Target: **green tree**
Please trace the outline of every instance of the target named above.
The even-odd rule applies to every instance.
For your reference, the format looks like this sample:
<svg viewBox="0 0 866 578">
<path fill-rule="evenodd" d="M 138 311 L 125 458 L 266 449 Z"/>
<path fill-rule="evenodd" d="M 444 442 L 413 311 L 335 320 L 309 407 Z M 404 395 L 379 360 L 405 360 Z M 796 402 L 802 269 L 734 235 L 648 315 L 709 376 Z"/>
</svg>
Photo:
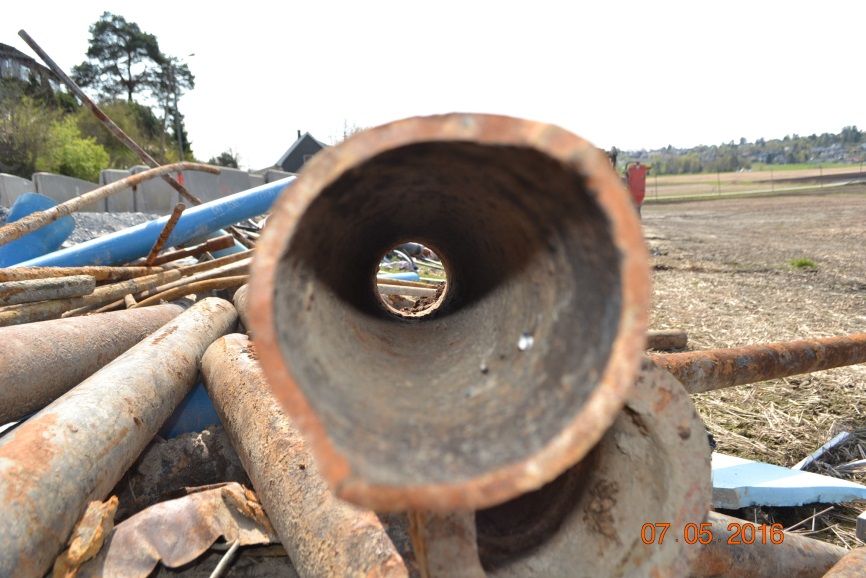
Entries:
<svg viewBox="0 0 866 578">
<path fill-rule="evenodd" d="M 160 156 L 165 156 L 165 137 L 167 124 L 171 119 L 174 138 L 177 142 L 183 156 L 183 150 L 191 151 L 191 145 L 183 123 L 183 115 L 179 113 L 177 105 L 179 98 L 187 91 L 195 88 L 195 78 L 190 71 L 186 63 L 181 62 L 178 58 L 162 55 L 154 92 L 154 96 L 163 108 L 162 127 L 162 135 L 160 147 Z M 179 133 L 182 140 L 177 139 Z"/>
<path fill-rule="evenodd" d="M 103 98 L 114 99 L 125 95 L 129 102 L 133 102 L 133 96 L 138 93 L 146 93 L 152 90 L 156 84 L 157 71 L 163 59 L 155 36 L 142 31 L 137 23 L 129 22 L 122 16 L 104 12 L 98 21 L 89 27 L 91 36 L 87 53 L 88 60 L 74 67 L 72 73 L 73 78 L 81 87 L 94 87 Z"/>
<path fill-rule="evenodd" d="M 239 154 L 234 152 L 231 148 L 216 157 L 212 157 L 208 162 L 208 164 L 238 169 L 239 167 Z"/>
<path fill-rule="evenodd" d="M 39 157 L 47 149 L 52 125 L 61 117 L 60 109 L 45 106 L 41 101 L 24 93 L 23 87 L 12 79 L 3 79 L 0 88 L 0 172 L 12 174 L 29 179 L 37 169 Z"/>
<path fill-rule="evenodd" d="M 110 159 L 109 153 L 92 138 L 86 138 L 82 137 L 74 116 L 69 115 L 60 120 L 56 121 L 52 124 L 48 145 L 44 154 L 40 158 L 39 166 L 40 170 L 56 173 L 94 182 L 98 182 L 100 173 L 103 169 L 108 167 Z"/>
<path fill-rule="evenodd" d="M 147 152 L 152 156 L 157 157 L 159 150 L 159 121 L 148 107 L 122 100 L 99 102 L 100 108 L 127 134 Z M 118 168 L 141 164 L 141 160 L 112 134 L 103 125 L 88 109 L 83 108 L 75 113 L 76 122 L 83 138 L 92 138 L 107 151 L 110 157 L 109 167 Z M 156 126 L 155 133 L 149 130 L 149 126 Z"/>
</svg>

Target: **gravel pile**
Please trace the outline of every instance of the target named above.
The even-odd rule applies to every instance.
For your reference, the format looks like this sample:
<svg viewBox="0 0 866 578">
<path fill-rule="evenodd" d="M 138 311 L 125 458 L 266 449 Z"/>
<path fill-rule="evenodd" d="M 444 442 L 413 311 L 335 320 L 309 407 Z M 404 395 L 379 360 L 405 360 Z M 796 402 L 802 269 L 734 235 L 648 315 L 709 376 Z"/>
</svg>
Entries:
<svg viewBox="0 0 866 578">
<path fill-rule="evenodd" d="M 67 247 L 98 237 L 125 229 L 161 217 L 157 214 L 135 213 L 98 213 L 80 212 L 72 215 L 76 223 L 76 226 L 69 238 L 63 243 L 62 247 Z M 0 225 L 5 224 L 10 209 L 0 206 Z"/>
</svg>

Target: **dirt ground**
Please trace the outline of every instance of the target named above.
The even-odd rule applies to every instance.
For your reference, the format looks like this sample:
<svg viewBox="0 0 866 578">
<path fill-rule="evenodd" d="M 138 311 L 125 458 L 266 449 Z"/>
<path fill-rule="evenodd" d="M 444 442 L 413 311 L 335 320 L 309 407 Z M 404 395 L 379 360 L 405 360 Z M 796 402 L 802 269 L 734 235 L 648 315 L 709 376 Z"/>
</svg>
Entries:
<svg viewBox="0 0 866 578">
<path fill-rule="evenodd" d="M 854 185 L 833 191 L 645 205 L 642 210 L 645 233 L 653 257 L 654 300 L 650 327 L 654 329 L 682 328 L 689 332 L 689 349 L 707 349 L 866 332 L 866 185 Z M 866 364 L 693 396 L 696 404 L 718 444 L 718 451 L 785 466 L 794 465 L 841 431 L 853 432 L 854 439 L 812 470 L 866 484 L 866 468 L 845 468 L 847 462 L 866 459 Z M 853 519 L 866 505 L 838 506 L 814 526 L 815 536 L 851 547 L 859 545 L 853 535 Z M 822 509 L 817 506 L 793 511 L 760 511 L 760 516 L 778 517 L 782 524 Z"/>
</svg>

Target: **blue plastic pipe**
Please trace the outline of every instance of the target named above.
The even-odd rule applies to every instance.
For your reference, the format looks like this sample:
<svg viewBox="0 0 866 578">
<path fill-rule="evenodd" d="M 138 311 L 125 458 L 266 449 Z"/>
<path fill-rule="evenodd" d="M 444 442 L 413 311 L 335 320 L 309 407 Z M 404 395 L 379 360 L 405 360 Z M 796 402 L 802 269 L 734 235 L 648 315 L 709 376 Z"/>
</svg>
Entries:
<svg viewBox="0 0 866 578">
<path fill-rule="evenodd" d="M 67 216 L 4 245 L 0 246 L 0 267 L 7 267 L 56 251 L 71 234 L 75 226 L 75 222 L 72 217 Z M 18 197 L 12 206 L 6 222 L 11 223 L 35 212 L 46 210 L 59 204 L 51 198 L 35 193 L 24 193 Z"/>
<path fill-rule="evenodd" d="M 241 221 L 267 212 L 280 192 L 294 181 L 295 176 L 284 179 L 184 210 L 165 246 L 174 246 Z M 158 219 L 33 259 L 18 264 L 18 266 L 74 266 L 97 265 L 120 265 L 147 255 L 170 216 L 165 216 Z"/>
<path fill-rule="evenodd" d="M 381 279 L 393 279 L 409 281 L 419 281 L 420 279 L 419 275 L 415 272 L 406 272 L 404 273 L 394 273 L 378 274 L 377 277 Z"/>
</svg>

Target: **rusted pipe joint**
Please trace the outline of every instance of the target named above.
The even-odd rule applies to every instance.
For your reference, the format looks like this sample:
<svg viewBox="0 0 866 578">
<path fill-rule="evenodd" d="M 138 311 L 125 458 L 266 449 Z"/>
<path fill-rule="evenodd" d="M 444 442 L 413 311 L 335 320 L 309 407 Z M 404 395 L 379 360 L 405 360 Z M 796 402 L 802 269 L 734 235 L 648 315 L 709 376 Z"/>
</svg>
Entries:
<svg viewBox="0 0 866 578">
<path fill-rule="evenodd" d="M 551 481 L 585 455 L 609 428 L 631 391 L 644 345 L 650 292 L 648 257 L 636 214 L 627 193 L 606 157 L 588 142 L 560 128 L 526 120 L 490 115 L 455 114 L 407 119 L 366 131 L 312 158 L 297 181 L 276 202 L 258 246 L 251 272 L 250 315 L 262 366 L 275 393 L 311 443 L 322 473 L 340 497 L 378 510 L 478 508 L 500 503 Z M 411 240 L 427 244 L 443 259 L 449 283 L 439 307 L 425 317 L 405 318 L 387 309 L 377 295 L 375 275 L 380 258 L 393 246 Z"/>
</svg>

